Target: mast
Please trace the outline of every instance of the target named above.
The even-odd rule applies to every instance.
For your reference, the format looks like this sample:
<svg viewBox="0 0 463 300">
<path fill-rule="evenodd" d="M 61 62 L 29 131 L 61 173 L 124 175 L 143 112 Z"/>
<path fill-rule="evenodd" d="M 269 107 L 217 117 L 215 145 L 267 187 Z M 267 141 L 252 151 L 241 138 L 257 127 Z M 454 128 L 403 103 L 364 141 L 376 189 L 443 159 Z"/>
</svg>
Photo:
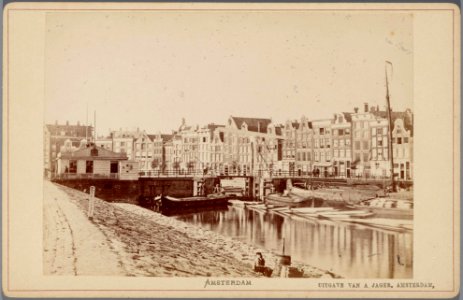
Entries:
<svg viewBox="0 0 463 300">
<path fill-rule="evenodd" d="M 388 61 L 386 61 L 385 69 L 386 89 L 387 112 L 388 117 L 389 131 L 388 129 L 389 137 L 389 144 L 388 142 L 389 148 L 390 163 L 392 186 L 392 191 L 395 192 L 397 191 L 395 180 L 394 171 L 393 147 L 392 138 L 392 113 L 390 105 L 389 85 L 388 80 L 387 67 L 388 63 L 392 67 L 393 67 L 392 63 Z"/>
<path fill-rule="evenodd" d="M 93 142 L 95 143 L 97 138 L 96 125 L 96 109 L 94 112 L 94 123 L 93 138 Z"/>
<path fill-rule="evenodd" d="M 88 104 L 87 102 L 86 109 L 86 119 L 85 130 L 86 132 L 85 131 L 86 136 L 85 137 L 87 145 L 88 143 Z"/>
</svg>

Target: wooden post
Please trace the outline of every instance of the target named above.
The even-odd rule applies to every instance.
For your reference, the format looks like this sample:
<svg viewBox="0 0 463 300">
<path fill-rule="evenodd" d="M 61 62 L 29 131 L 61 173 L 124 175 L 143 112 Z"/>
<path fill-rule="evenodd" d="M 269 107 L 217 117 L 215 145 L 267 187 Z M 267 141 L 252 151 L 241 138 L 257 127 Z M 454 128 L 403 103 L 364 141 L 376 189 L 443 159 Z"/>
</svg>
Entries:
<svg viewBox="0 0 463 300">
<path fill-rule="evenodd" d="M 94 200 L 95 194 L 95 186 L 91 186 L 90 188 L 89 195 L 88 214 L 88 217 L 91 221 L 93 218 L 94 210 L 94 206 L 95 198 Z"/>
</svg>

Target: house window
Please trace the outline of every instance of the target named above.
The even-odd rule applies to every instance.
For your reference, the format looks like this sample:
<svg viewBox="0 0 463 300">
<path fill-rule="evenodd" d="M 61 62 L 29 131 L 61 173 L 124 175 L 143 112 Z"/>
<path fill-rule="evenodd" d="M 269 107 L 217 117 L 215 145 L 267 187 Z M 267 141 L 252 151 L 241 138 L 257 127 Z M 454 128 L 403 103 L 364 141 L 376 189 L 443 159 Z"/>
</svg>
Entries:
<svg viewBox="0 0 463 300">
<path fill-rule="evenodd" d="M 369 148 L 369 146 L 368 141 L 363 141 L 363 149 L 365 150 Z"/>
<path fill-rule="evenodd" d="M 404 143 L 408 143 L 408 137 L 404 137 L 403 140 Z"/>
<path fill-rule="evenodd" d="M 88 174 L 92 174 L 93 172 L 93 161 L 86 161 L 86 173 Z"/>
<path fill-rule="evenodd" d="M 355 141 L 355 150 L 360 150 L 360 141 Z"/>
<path fill-rule="evenodd" d="M 69 161 L 69 173 L 75 173 L 73 174 L 77 173 L 77 161 L 73 160 Z"/>
<path fill-rule="evenodd" d="M 398 137 L 400 138 L 397 138 L 397 144 L 402 144 L 402 138 Z"/>
<path fill-rule="evenodd" d="M 377 130 L 377 134 L 380 135 L 384 134 L 382 132 L 382 128 L 378 128 Z"/>
<path fill-rule="evenodd" d="M 110 166 L 110 173 L 115 174 L 113 173 L 118 173 L 118 162 L 111 161 Z"/>
<path fill-rule="evenodd" d="M 363 161 L 366 162 L 369 160 L 369 153 L 363 153 Z"/>
<path fill-rule="evenodd" d="M 319 128 L 319 133 L 320 135 L 324 135 L 324 128 Z"/>
</svg>

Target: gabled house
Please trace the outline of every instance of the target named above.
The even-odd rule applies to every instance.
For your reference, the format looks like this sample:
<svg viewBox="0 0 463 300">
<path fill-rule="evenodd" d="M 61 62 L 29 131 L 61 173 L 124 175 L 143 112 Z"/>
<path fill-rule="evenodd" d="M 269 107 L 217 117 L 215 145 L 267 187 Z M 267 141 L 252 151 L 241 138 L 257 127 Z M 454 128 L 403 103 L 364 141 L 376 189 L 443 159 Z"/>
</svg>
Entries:
<svg viewBox="0 0 463 300">
<path fill-rule="evenodd" d="M 97 179 L 109 178 L 125 180 L 138 179 L 138 167 L 136 162 L 128 161 L 127 156 L 123 153 L 118 153 L 93 145 L 90 146 L 82 149 L 71 151 L 63 151 L 58 154 L 56 174 L 57 178 L 66 179 L 88 178 Z"/>
</svg>

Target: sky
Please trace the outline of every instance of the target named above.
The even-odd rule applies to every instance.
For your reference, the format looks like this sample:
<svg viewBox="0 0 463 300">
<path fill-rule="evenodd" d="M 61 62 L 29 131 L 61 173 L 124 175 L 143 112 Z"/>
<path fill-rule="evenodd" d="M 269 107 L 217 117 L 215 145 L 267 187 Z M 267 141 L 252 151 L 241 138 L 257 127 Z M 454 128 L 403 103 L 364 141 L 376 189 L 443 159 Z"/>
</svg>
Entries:
<svg viewBox="0 0 463 300">
<path fill-rule="evenodd" d="M 88 12 L 48 12 L 46 19 L 45 73 L 45 123 L 85 122 L 88 108 L 89 123 L 93 123 L 93 112 L 96 111 L 98 135 L 107 135 L 110 129 L 143 129 L 150 133 L 168 133 L 178 128 L 183 117 L 190 125 L 225 124 L 229 116 L 271 118 L 276 124 L 306 116 L 310 119 L 330 118 L 334 113 L 352 111 L 354 107 L 363 107 L 364 102 L 383 108 L 385 104 L 385 60 L 392 62 L 394 70 L 388 69 L 392 110 L 413 109 L 413 14 L 399 12 L 236 11 L 106 11 Z"/>
</svg>

